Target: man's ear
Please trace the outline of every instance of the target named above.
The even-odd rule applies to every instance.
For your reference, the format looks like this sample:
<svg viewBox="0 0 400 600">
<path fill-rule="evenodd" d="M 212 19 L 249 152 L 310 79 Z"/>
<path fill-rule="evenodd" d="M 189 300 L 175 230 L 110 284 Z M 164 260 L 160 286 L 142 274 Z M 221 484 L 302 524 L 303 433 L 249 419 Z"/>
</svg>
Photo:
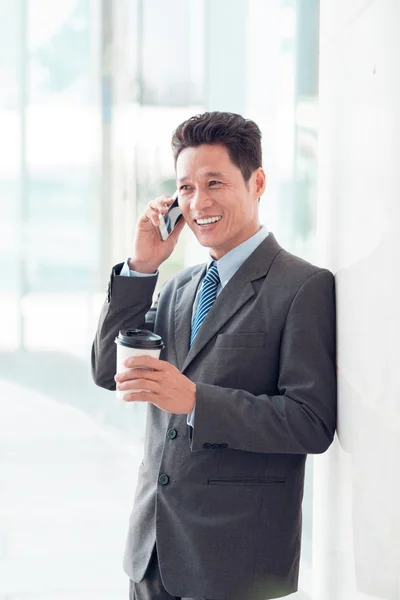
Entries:
<svg viewBox="0 0 400 600">
<path fill-rule="evenodd" d="M 255 191 L 258 199 L 262 196 L 266 188 L 266 175 L 264 170 L 261 166 L 255 171 L 254 176 L 254 181 Z"/>
</svg>

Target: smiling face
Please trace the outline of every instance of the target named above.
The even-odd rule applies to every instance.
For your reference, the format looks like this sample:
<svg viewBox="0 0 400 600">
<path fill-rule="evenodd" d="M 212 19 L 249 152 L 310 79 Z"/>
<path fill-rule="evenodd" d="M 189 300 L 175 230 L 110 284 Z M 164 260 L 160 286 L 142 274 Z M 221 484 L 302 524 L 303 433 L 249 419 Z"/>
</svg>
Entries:
<svg viewBox="0 0 400 600">
<path fill-rule="evenodd" d="M 265 190 L 265 173 L 261 167 L 255 170 L 246 184 L 240 169 L 231 162 L 227 149 L 222 145 L 203 144 L 199 146 L 185 148 L 179 154 L 176 165 L 177 181 L 179 196 L 179 206 L 186 221 L 201 245 L 208 247 L 213 258 L 217 260 L 256 233 L 260 228 L 258 213 L 258 199 Z"/>
</svg>

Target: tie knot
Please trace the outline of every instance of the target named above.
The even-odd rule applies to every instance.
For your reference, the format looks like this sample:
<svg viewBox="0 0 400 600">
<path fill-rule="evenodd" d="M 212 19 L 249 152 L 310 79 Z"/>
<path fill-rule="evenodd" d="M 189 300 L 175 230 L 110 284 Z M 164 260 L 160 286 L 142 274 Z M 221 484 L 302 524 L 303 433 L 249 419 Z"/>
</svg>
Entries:
<svg viewBox="0 0 400 600">
<path fill-rule="evenodd" d="M 218 284 L 220 283 L 220 279 L 217 265 L 215 261 L 212 261 L 210 264 L 205 277 L 204 280 L 208 282 L 211 282 L 217 285 Z"/>
</svg>

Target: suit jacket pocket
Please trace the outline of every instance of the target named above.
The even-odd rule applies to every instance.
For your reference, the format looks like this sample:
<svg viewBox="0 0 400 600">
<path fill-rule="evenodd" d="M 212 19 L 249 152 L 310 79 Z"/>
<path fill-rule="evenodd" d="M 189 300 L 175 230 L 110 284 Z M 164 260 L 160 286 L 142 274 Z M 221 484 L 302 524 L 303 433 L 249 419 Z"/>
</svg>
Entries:
<svg viewBox="0 0 400 600">
<path fill-rule="evenodd" d="M 230 477 L 221 477 L 217 478 L 208 478 L 208 485 L 219 485 L 242 486 L 260 486 L 281 485 L 285 484 L 285 479 L 278 477 L 236 477 L 238 478 Z"/>
<path fill-rule="evenodd" d="M 222 347 L 244 348 L 249 347 L 263 347 L 265 344 L 265 334 L 262 332 L 254 332 L 250 333 L 233 333 L 219 334 L 217 337 L 215 346 Z"/>
</svg>

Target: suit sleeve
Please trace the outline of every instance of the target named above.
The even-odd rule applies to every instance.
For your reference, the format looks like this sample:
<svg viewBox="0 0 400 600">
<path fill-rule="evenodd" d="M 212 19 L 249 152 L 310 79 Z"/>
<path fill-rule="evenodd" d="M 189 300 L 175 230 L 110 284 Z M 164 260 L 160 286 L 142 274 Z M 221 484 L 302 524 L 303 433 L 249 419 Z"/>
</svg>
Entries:
<svg viewBox="0 0 400 600">
<path fill-rule="evenodd" d="M 252 452 L 316 454 L 324 452 L 332 442 L 336 426 L 336 330 L 334 279 L 330 271 L 322 270 L 306 280 L 296 294 L 289 309 L 282 336 L 278 385 L 279 395 L 254 395 L 244 390 L 227 388 L 201 383 L 196 384 L 196 419 L 193 431 L 189 426 L 189 436 L 192 451 L 197 451 L 215 444 L 221 444 L 225 447 Z"/>
<path fill-rule="evenodd" d="M 157 276 L 145 277 L 126 277 L 115 274 L 121 270 L 121 264 L 113 269 L 110 281 L 108 295 L 101 309 L 96 335 L 92 346 L 91 361 L 93 381 L 99 386 L 109 390 L 115 390 L 116 386 L 114 378 L 116 370 L 116 348 L 115 339 L 120 329 L 138 328 L 152 329 L 154 324 L 155 308 L 151 309 L 153 295 L 157 280 Z"/>
</svg>

